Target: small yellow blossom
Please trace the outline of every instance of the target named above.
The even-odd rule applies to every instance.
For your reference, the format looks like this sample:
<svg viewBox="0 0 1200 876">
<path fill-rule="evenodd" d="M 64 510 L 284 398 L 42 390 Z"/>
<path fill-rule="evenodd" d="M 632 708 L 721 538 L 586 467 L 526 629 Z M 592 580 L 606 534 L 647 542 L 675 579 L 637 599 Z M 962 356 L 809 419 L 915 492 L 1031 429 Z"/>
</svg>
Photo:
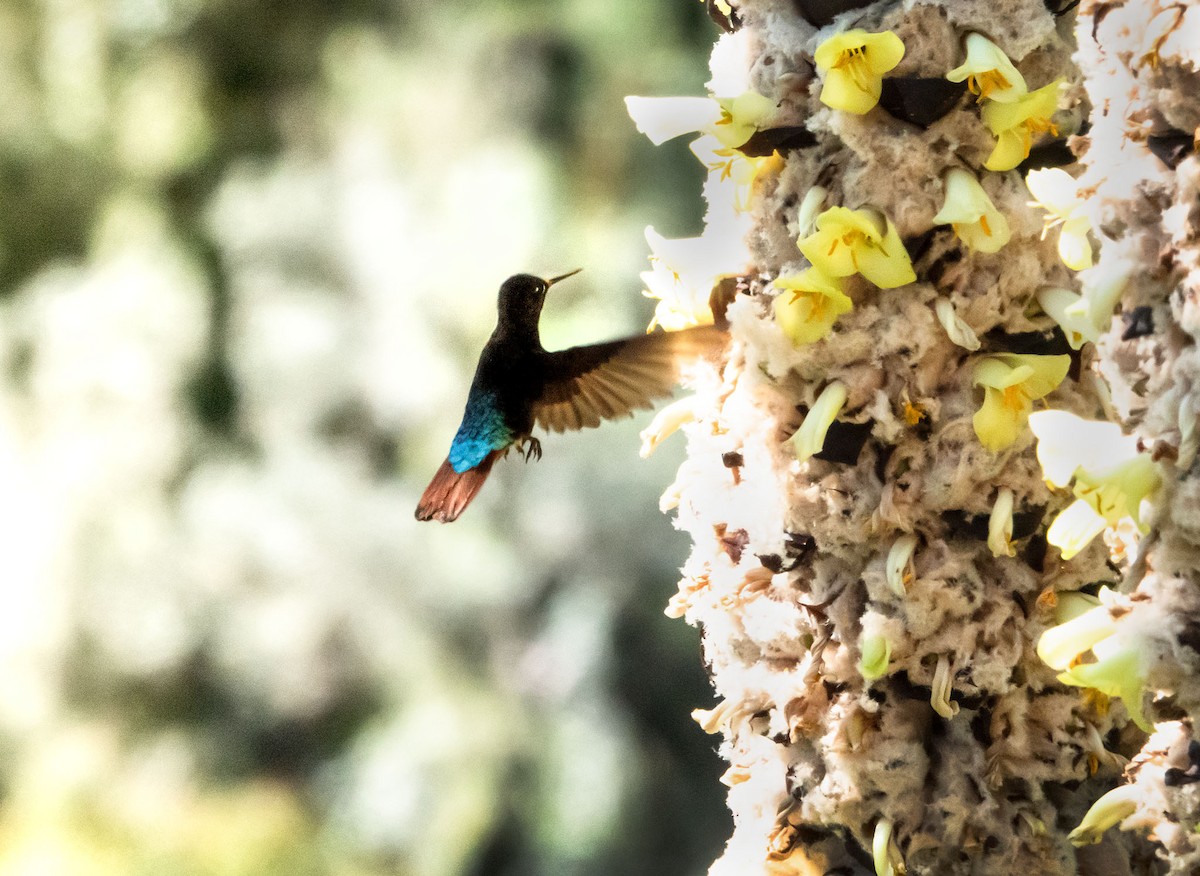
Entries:
<svg viewBox="0 0 1200 876">
<path fill-rule="evenodd" d="M 1147 530 L 1141 519 L 1140 507 L 1142 501 L 1158 488 L 1161 482 L 1157 464 L 1146 454 L 1140 453 L 1133 458 L 1097 471 L 1081 468 L 1076 471 L 1074 491 L 1077 498 L 1086 502 L 1112 526 L 1128 516 L 1143 533 Z"/>
<path fill-rule="evenodd" d="M 951 341 L 957 345 L 972 352 L 980 349 L 981 343 L 972 328 L 957 314 L 951 301 L 947 299 L 938 299 L 935 304 L 935 312 L 939 322 L 943 327 Z"/>
<path fill-rule="evenodd" d="M 1063 559 L 1071 559 L 1101 532 L 1127 518 L 1144 531 L 1141 516 L 1141 503 L 1162 483 L 1158 467 L 1148 455 L 1139 452 L 1136 438 L 1122 434 L 1119 426 L 1113 423 L 1088 421 L 1066 412 L 1044 411 L 1030 416 L 1030 426 L 1038 440 L 1037 457 L 1047 482 L 1056 487 L 1065 487 L 1073 478 L 1076 500 L 1053 521 L 1047 533 L 1047 540 L 1060 549 Z"/>
<path fill-rule="evenodd" d="M 844 406 L 848 393 L 846 385 L 840 381 L 833 381 L 824 388 L 805 417 L 800 427 L 791 440 L 795 454 L 802 463 L 822 450 L 828 430 Z"/>
<path fill-rule="evenodd" d="M 1080 823 L 1068 836 L 1068 840 L 1076 847 L 1099 843 L 1104 833 L 1136 812 L 1144 796 L 1144 791 L 1135 784 L 1127 784 L 1118 787 L 1101 796 L 1090 808 Z"/>
<path fill-rule="evenodd" d="M 1088 502 L 1077 499 L 1056 517 L 1047 530 L 1047 541 L 1059 548 L 1063 560 L 1070 560 L 1086 547 L 1093 539 L 1107 528 L 1108 524 L 1103 515 L 1099 514 Z"/>
<path fill-rule="evenodd" d="M 1053 319 L 1061 328 L 1071 349 L 1079 350 L 1084 343 L 1095 343 L 1104 329 L 1094 324 L 1088 317 L 1085 304 L 1081 295 L 1066 289 L 1051 287 L 1045 287 L 1037 291 L 1036 298 L 1043 311 Z M 1108 317 L 1111 321 L 1111 310 Z"/>
<path fill-rule="evenodd" d="M 1052 227 L 1060 226 L 1058 248 L 1059 256 L 1067 267 L 1077 271 L 1090 267 L 1093 262 L 1093 251 L 1088 236 L 1091 229 L 1091 221 L 1084 211 L 1084 200 L 1078 196 L 1077 181 L 1061 168 L 1048 168 L 1030 171 L 1026 176 L 1026 184 L 1035 201 L 1030 202 L 1030 206 L 1039 206 L 1048 213 L 1043 231 L 1043 238 Z"/>
<path fill-rule="evenodd" d="M 828 190 L 822 186 L 813 186 L 808 191 L 802 201 L 797 213 L 797 225 L 800 237 L 806 237 L 814 231 L 816 221 L 828 195 Z"/>
<path fill-rule="evenodd" d="M 630 96 L 625 98 L 627 111 L 639 131 L 644 134 L 656 145 L 687 133 L 702 132 L 714 136 L 726 147 L 742 146 L 757 130 L 763 127 L 775 109 L 775 102 L 756 92 L 748 91 L 734 98 L 692 97 L 648 97 Z"/>
<path fill-rule="evenodd" d="M 902 417 L 905 423 L 910 427 L 914 427 L 927 417 L 927 413 L 922 405 L 905 398 L 902 403 Z"/>
<path fill-rule="evenodd" d="M 775 102 L 757 92 L 750 90 L 736 97 L 730 98 L 716 98 L 721 110 L 721 118 L 710 128 L 705 129 L 706 133 L 711 133 L 726 146 L 733 148 L 743 145 L 756 131 L 760 129 L 777 108 Z"/>
<path fill-rule="evenodd" d="M 1123 434 L 1119 425 L 1110 422 L 1086 420 L 1070 412 L 1054 410 L 1046 410 L 1032 414 L 1029 420 L 1030 427 L 1038 441 L 1036 455 L 1046 481 L 1053 487 L 1062 488 L 1068 485 L 1079 467 L 1098 471 L 1138 455 L 1137 439 Z"/>
<path fill-rule="evenodd" d="M 853 210 L 838 206 L 824 210 L 815 221 L 816 231 L 798 241 L 798 248 L 813 265 L 832 277 L 845 277 L 857 272 L 880 288 L 894 288 L 914 282 L 916 278 L 909 256 L 893 223 L 886 216 L 870 208 Z"/>
<path fill-rule="evenodd" d="M 1145 648 L 1141 646 L 1136 637 L 1122 635 L 1118 628 L 1118 632 L 1096 643 L 1091 649 L 1096 662 L 1077 663 L 1057 676 L 1060 682 L 1073 686 L 1091 688 L 1110 697 L 1119 697 L 1135 724 L 1148 732 L 1153 729 L 1142 708 L 1142 701 L 1146 686 L 1147 669 Z"/>
<path fill-rule="evenodd" d="M 732 200 L 735 211 L 744 212 L 749 209 L 763 180 L 780 171 L 784 165 L 784 159 L 776 152 L 769 156 L 755 157 L 744 155 L 736 149 L 724 146 L 714 135 L 704 135 L 693 141 L 689 148 L 709 171 L 711 180 L 714 175 L 719 183 L 731 186 L 733 190 Z"/>
<path fill-rule="evenodd" d="M 897 595 L 902 597 L 907 594 L 907 585 L 915 576 L 912 559 L 916 547 L 918 543 L 918 537 L 912 533 L 899 536 L 890 549 L 885 564 L 885 576 L 890 589 Z"/>
<path fill-rule="evenodd" d="M 861 656 L 859 666 L 860 672 L 865 680 L 870 681 L 881 677 L 886 673 L 891 653 L 890 643 L 886 637 L 881 635 L 864 635 L 860 642 L 860 648 Z"/>
<path fill-rule="evenodd" d="M 1084 601 L 1082 613 L 1045 631 L 1039 640 L 1037 650 L 1039 657 L 1052 668 L 1062 670 L 1057 679 L 1064 684 L 1092 689 L 1108 697 L 1120 697 L 1134 722 L 1147 731 L 1151 728 L 1142 710 L 1142 696 L 1145 689 L 1147 670 L 1146 648 L 1140 644 L 1136 634 L 1129 634 L 1112 612 L 1117 606 L 1117 596 L 1110 588 L 1101 588 L 1098 603 L 1090 607 Z"/>
<path fill-rule="evenodd" d="M 973 418 L 975 432 L 983 445 L 994 452 L 1004 449 L 1015 441 L 1026 424 L 1032 409 L 1032 402 L 1052 392 L 1064 380 L 1070 365 L 1070 357 L 1066 355 L 1055 356 L 1000 353 L 981 358 L 975 366 L 973 378 L 975 385 L 982 386 L 985 392 L 984 402 Z"/>
<path fill-rule="evenodd" d="M 813 267 L 795 275 L 782 276 L 774 281 L 774 285 L 783 291 L 774 299 L 774 310 L 776 321 L 796 346 L 811 343 L 821 339 L 828 333 L 839 316 L 852 310 L 852 301 L 843 291 L 839 280 L 825 275 L 820 269 Z"/>
<path fill-rule="evenodd" d="M 1026 83 L 1011 61 L 998 46 L 981 34 L 971 33 L 966 36 L 966 58 L 965 63 L 946 74 L 946 79 L 956 83 L 967 79 L 969 90 L 978 96 L 978 100 L 988 99 L 1001 103 L 1013 103 L 1027 93 Z"/>
<path fill-rule="evenodd" d="M 640 275 L 645 287 L 645 296 L 659 300 L 649 330 L 660 324 L 669 331 L 702 324 L 711 324 L 714 320 L 709 301 L 713 286 L 721 277 L 736 273 L 745 257 L 741 244 L 727 235 L 708 231 L 701 237 L 682 239 L 667 239 L 648 226 L 644 233 L 651 250 L 651 270 Z"/>
<path fill-rule="evenodd" d="M 951 670 L 949 655 L 939 655 L 931 685 L 931 707 L 941 716 L 948 719 L 957 715 L 960 709 L 959 704 L 951 700 L 953 674 Z"/>
<path fill-rule="evenodd" d="M 1009 488 L 1005 487 L 1000 490 L 989 517 L 988 538 L 987 543 L 994 557 L 1015 556 L 1015 548 L 1012 543 L 1014 498 L 1013 491 Z"/>
<path fill-rule="evenodd" d="M 639 434 L 642 443 L 639 454 L 642 458 L 650 457 L 658 445 L 685 424 L 695 422 L 700 416 L 701 404 L 698 395 L 691 395 L 677 400 L 663 408 L 654 418 L 648 427 Z"/>
<path fill-rule="evenodd" d="M 1064 80 L 1058 79 L 1044 87 L 1021 97 L 1011 103 L 987 102 L 982 109 L 982 120 L 997 138 L 997 144 L 984 165 L 986 169 L 993 171 L 1006 171 L 1014 168 L 1029 156 L 1035 134 L 1049 132 L 1057 134 L 1057 129 L 1050 120 L 1057 108 L 1058 94 Z"/>
<path fill-rule="evenodd" d="M 874 829 L 872 855 L 876 876 L 902 876 L 907 872 L 900 850 L 894 839 L 894 826 L 892 820 L 885 818 L 881 818 Z"/>
<path fill-rule="evenodd" d="M 1106 600 L 1088 608 L 1080 614 L 1046 630 L 1039 639 L 1036 650 L 1040 659 L 1055 670 L 1066 670 L 1082 654 L 1088 651 L 1096 644 L 1116 632 L 1116 623 L 1109 609 L 1109 600 L 1106 596 Z M 1100 592 L 1112 593 L 1106 588 Z"/>
<path fill-rule="evenodd" d="M 905 53 L 904 43 L 893 32 L 870 33 L 862 29 L 853 29 L 832 36 L 824 41 L 815 51 L 814 58 L 818 71 L 825 75 L 820 100 L 829 107 L 860 115 L 872 109 L 879 100 L 882 86 L 882 75 L 897 66 Z"/>
<path fill-rule="evenodd" d="M 945 200 L 942 208 L 933 220 L 935 224 L 951 224 L 956 234 L 971 250 L 986 253 L 995 253 L 1010 240 L 1010 230 L 1006 218 L 995 207 L 973 173 L 960 168 L 951 168 L 945 176 Z"/>
</svg>

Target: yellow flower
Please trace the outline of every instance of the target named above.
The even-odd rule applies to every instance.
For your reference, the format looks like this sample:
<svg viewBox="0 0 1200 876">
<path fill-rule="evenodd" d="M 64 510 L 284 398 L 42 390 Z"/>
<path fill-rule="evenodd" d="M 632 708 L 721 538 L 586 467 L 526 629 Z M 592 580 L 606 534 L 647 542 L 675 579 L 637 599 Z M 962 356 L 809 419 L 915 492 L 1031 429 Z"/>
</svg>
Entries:
<svg viewBox="0 0 1200 876">
<path fill-rule="evenodd" d="M 941 716 L 948 719 L 954 717 L 960 710 L 959 704 L 951 700 L 953 674 L 951 670 L 949 655 L 939 655 L 931 684 L 931 707 Z"/>
<path fill-rule="evenodd" d="M 721 118 L 710 128 L 705 129 L 706 133 L 711 133 L 727 147 L 735 147 L 743 145 L 762 125 L 774 112 L 776 105 L 774 101 L 754 91 L 747 91 L 734 98 L 717 98 L 721 111 Z"/>
<path fill-rule="evenodd" d="M 698 395 L 690 395 L 675 401 L 663 408 L 654 418 L 648 427 L 639 434 L 642 443 L 639 454 L 643 458 L 650 457 L 658 445 L 684 425 L 696 421 L 700 415 L 701 403 Z"/>
<path fill-rule="evenodd" d="M 797 215 L 797 226 L 802 237 L 806 237 L 814 231 L 816 221 L 828 195 L 828 190 L 822 186 L 813 186 L 806 193 L 800 205 Z"/>
<path fill-rule="evenodd" d="M 715 176 L 718 184 L 730 186 L 733 190 L 732 201 L 735 212 L 744 212 L 749 209 L 762 180 L 770 174 L 777 173 L 784 165 L 784 159 L 776 152 L 769 156 L 757 157 L 746 156 L 734 148 L 724 146 L 715 136 L 705 135 L 696 139 L 689 148 L 709 171 L 710 180 Z"/>
<path fill-rule="evenodd" d="M 775 109 L 775 103 L 757 92 L 749 91 L 734 98 L 690 97 L 649 97 L 629 96 L 625 98 L 627 111 L 639 131 L 644 134 L 656 145 L 690 132 L 703 132 L 716 137 L 726 147 L 740 147 L 762 126 Z"/>
<path fill-rule="evenodd" d="M 878 635 L 864 635 L 860 642 L 860 648 L 861 656 L 859 664 L 859 670 L 865 680 L 870 681 L 881 677 L 886 673 L 891 653 L 890 641 L 883 634 Z"/>
<path fill-rule="evenodd" d="M 1043 231 L 1043 239 L 1050 228 L 1061 226 L 1057 252 L 1066 266 L 1077 271 L 1090 267 L 1093 262 L 1093 252 L 1088 236 L 1091 229 L 1091 219 L 1083 212 L 1084 200 L 1077 195 L 1077 181 L 1061 168 L 1031 170 L 1026 177 L 1026 185 L 1035 200 L 1029 204 L 1039 206 L 1048 213 Z"/>
<path fill-rule="evenodd" d="M 1049 132 L 1057 134 L 1057 128 L 1051 123 L 1051 117 L 1057 109 L 1058 93 L 1064 80 L 1058 79 L 1044 87 L 1021 97 L 1011 103 L 988 102 L 982 109 L 982 120 L 997 138 L 997 143 L 984 166 L 990 171 L 1004 171 L 1014 168 L 1028 157 L 1035 133 Z"/>
<path fill-rule="evenodd" d="M 966 38 L 966 62 L 945 75 L 951 82 L 961 82 L 966 79 L 971 92 L 979 96 L 979 100 L 988 99 L 1001 103 L 1012 103 L 1027 93 L 1026 83 L 1011 61 L 997 45 L 978 33 L 969 33 Z"/>
<path fill-rule="evenodd" d="M 774 310 L 776 321 L 796 346 L 814 342 L 824 337 L 830 330 L 837 317 L 852 310 L 852 301 L 843 291 L 839 280 L 829 277 L 813 266 L 799 274 L 780 277 L 773 284 L 784 291 L 775 297 Z"/>
<path fill-rule="evenodd" d="M 914 282 L 916 278 L 907 252 L 893 223 L 879 212 L 869 208 L 853 210 L 838 206 L 827 209 L 816 218 L 816 232 L 798 241 L 798 248 L 813 265 L 832 277 L 843 277 L 857 272 L 880 288 L 894 288 Z"/>
<path fill-rule="evenodd" d="M 1095 325 L 1089 318 L 1085 302 L 1081 295 L 1066 289 L 1050 287 L 1045 287 L 1037 291 L 1036 298 L 1043 311 L 1053 319 L 1062 329 L 1070 347 L 1077 350 L 1085 343 L 1097 341 L 1102 331 L 1107 328 L 1107 323 L 1102 327 Z M 1111 309 L 1108 318 L 1111 320 Z"/>
<path fill-rule="evenodd" d="M 961 168 L 951 168 L 945 176 L 945 200 L 942 208 L 933 220 L 935 224 L 951 224 L 956 234 L 971 250 L 986 253 L 995 253 L 1010 240 L 1010 231 L 1006 218 L 996 208 L 973 174 Z"/>
<path fill-rule="evenodd" d="M 1041 660 L 1055 670 L 1066 670 L 1079 656 L 1116 632 L 1116 623 L 1109 609 L 1111 590 L 1104 588 L 1100 591 L 1105 594 L 1104 600 L 1071 619 L 1060 623 L 1046 630 L 1039 639 L 1036 652 Z"/>
<path fill-rule="evenodd" d="M 907 871 L 902 855 L 893 837 L 894 825 L 890 819 L 882 818 L 877 823 L 874 831 L 872 849 L 873 862 L 876 876 L 903 876 Z"/>
<path fill-rule="evenodd" d="M 664 238 L 651 227 L 646 227 L 645 235 L 651 250 L 650 260 L 652 269 L 640 275 L 645 287 L 644 295 L 660 300 L 648 331 L 659 325 L 670 331 L 713 322 L 710 299 L 713 287 L 720 278 L 737 273 L 742 267 L 745 257 L 744 245 L 734 236 L 708 228 L 702 237 L 672 240 Z"/>
<path fill-rule="evenodd" d="M 912 558 L 918 543 L 918 537 L 913 534 L 906 534 L 897 538 L 891 547 L 885 563 L 885 576 L 890 589 L 897 595 L 902 597 L 907 594 L 907 585 L 915 576 Z"/>
<path fill-rule="evenodd" d="M 1005 487 L 1000 490 L 989 518 L 988 537 L 987 543 L 994 557 L 1014 556 L 1016 551 L 1012 543 L 1014 498 L 1013 491 L 1009 488 Z"/>
<path fill-rule="evenodd" d="M 840 381 L 833 381 L 824 388 L 805 417 L 800 427 L 791 440 L 795 454 L 800 461 L 804 462 L 820 451 L 823 447 L 827 432 L 844 405 L 848 394 L 847 386 Z"/>
<path fill-rule="evenodd" d="M 1149 732 L 1153 729 L 1142 708 L 1142 697 L 1147 683 L 1146 650 L 1135 636 L 1123 636 L 1118 626 L 1118 631 L 1094 644 L 1091 650 L 1096 662 L 1076 664 L 1058 676 L 1060 682 L 1074 686 L 1091 688 L 1111 697 L 1120 697 L 1136 726 Z"/>
<path fill-rule="evenodd" d="M 1104 833 L 1135 813 L 1144 800 L 1144 790 L 1135 784 L 1127 784 L 1118 787 L 1102 795 L 1090 808 L 1078 826 L 1068 834 L 1068 839 L 1075 847 L 1099 843 Z"/>
<path fill-rule="evenodd" d="M 1065 377 L 1070 364 L 1070 357 L 1066 355 L 1051 356 L 1001 353 L 982 358 L 975 366 L 973 378 L 975 385 L 982 386 L 985 392 L 984 402 L 973 418 L 975 432 L 983 445 L 994 452 L 1004 449 L 1015 441 L 1026 424 L 1032 409 L 1032 401 L 1043 397 L 1055 389 Z"/>
<path fill-rule="evenodd" d="M 1079 467 L 1094 470 L 1103 469 L 1137 456 L 1137 439 L 1123 434 L 1119 425 L 1110 422 L 1086 420 L 1067 411 L 1047 410 L 1032 414 L 1029 419 L 1030 427 L 1038 441 L 1036 455 L 1045 479 L 1051 486 L 1060 488 L 1068 486 Z"/>
<path fill-rule="evenodd" d="M 1094 471 L 1080 467 L 1075 473 L 1074 493 L 1078 499 L 1086 502 L 1111 525 L 1115 525 L 1125 518 L 1130 517 L 1143 533 L 1148 531 L 1141 519 L 1140 508 L 1141 502 L 1159 487 L 1161 480 L 1157 465 L 1149 455 L 1140 453 L 1133 458 L 1104 469 Z"/>
<path fill-rule="evenodd" d="M 1040 638 L 1037 647 L 1038 656 L 1053 669 L 1063 670 L 1057 680 L 1068 685 L 1091 688 L 1109 696 L 1120 697 L 1134 722 L 1144 730 L 1152 729 L 1142 710 L 1142 695 L 1146 685 L 1147 665 L 1144 656 L 1147 650 L 1119 619 L 1127 613 L 1128 605 L 1119 604 L 1117 595 L 1109 587 L 1099 590 L 1099 604 L 1089 607 L 1083 602 L 1084 612 L 1045 631 Z"/>
<path fill-rule="evenodd" d="M 981 348 L 981 343 L 973 330 L 956 312 L 951 301 L 947 299 L 939 299 L 935 304 L 935 313 L 940 323 L 953 343 L 970 351 L 975 351 Z"/>
<path fill-rule="evenodd" d="M 882 75 L 896 67 L 905 54 L 905 47 L 900 38 L 890 31 L 871 33 L 861 29 L 854 29 L 833 35 L 817 48 L 814 57 L 817 68 L 825 77 L 820 100 L 829 107 L 860 115 L 872 109 L 879 100 L 882 84 Z"/>
</svg>

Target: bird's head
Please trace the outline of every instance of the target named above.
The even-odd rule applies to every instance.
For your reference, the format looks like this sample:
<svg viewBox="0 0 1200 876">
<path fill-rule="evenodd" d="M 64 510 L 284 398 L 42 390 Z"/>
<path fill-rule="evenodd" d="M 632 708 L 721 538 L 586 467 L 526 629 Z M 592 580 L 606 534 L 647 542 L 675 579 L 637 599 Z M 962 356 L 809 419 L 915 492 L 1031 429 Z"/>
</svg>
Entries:
<svg viewBox="0 0 1200 876">
<path fill-rule="evenodd" d="M 509 277 L 501 286 L 499 297 L 499 310 L 502 315 L 512 320 L 536 325 L 543 306 L 547 290 L 554 284 L 580 272 L 582 268 L 548 279 L 544 279 L 530 274 L 520 274 Z"/>
</svg>

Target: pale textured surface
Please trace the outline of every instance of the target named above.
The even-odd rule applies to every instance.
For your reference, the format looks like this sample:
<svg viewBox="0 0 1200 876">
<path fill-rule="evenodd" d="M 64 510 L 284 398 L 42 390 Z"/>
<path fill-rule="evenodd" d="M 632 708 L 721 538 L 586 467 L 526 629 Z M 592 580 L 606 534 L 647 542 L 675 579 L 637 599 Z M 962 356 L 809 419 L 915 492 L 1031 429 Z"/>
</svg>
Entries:
<svg viewBox="0 0 1200 876">
<path fill-rule="evenodd" d="M 1111 832 L 1102 845 L 1076 853 L 1065 838 L 1094 800 L 1118 782 L 1123 761 L 1105 749 L 1134 753 L 1143 740 L 1120 701 L 1061 686 L 1033 651 L 1038 637 L 1054 621 L 1041 594 L 1122 579 L 1102 538 L 1066 564 L 1052 547 L 1041 564 L 1021 538 L 1014 557 L 994 557 L 983 539 L 950 525 L 946 513 L 986 518 L 1002 485 L 1014 491 L 1016 512 L 1044 509 L 1039 534 L 1071 498 L 1044 485 L 1029 431 L 997 455 L 980 446 L 970 423 L 982 394 L 970 384 L 974 355 L 951 343 L 934 314 L 934 302 L 944 298 L 982 339 L 983 353 L 1006 350 L 1012 334 L 1054 327 L 1032 300 L 1040 286 L 1080 287 L 1056 253 L 1056 232 L 1042 239 L 1043 212 L 1030 207 L 1022 172 L 981 172 L 994 141 L 969 94 L 926 131 L 898 120 L 879 107 L 859 118 L 820 105 L 810 54 L 829 34 L 852 27 L 893 30 L 905 40 L 907 55 L 892 75 L 940 76 L 962 61 L 960 39 L 971 29 L 989 35 L 1011 55 L 1032 90 L 1066 76 L 1057 122 L 1060 135 L 1076 134 L 1089 109 L 1074 61 L 1073 16 L 1056 20 L 1038 0 L 875 3 L 817 31 L 782 0 L 740 3 L 746 26 L 719 50 L 723 70 L 740 45 L 755 89 L 780 101 L 777 125 L 807 124 L 819 143 L 788 154 L 786 167 L 755 203 L 748 288 L 728 310 L 736 345 L 723 393 L 710 397 L 714 419 L 689 429 L 689 457 L 674 488 L 680 492 L 679 522 L 696 543 L 670 611 L 704 627 L 705 656 L 723 704 L 704 717 L 705 728 L 722 734 L 736 831 L 712 874 L 823 873 L 840 866 L 869 873 L 871 838 L 880 819 L 889 819 L 910 874 L 1091 874 L 1147 871 L 1154 851 L 1134 834 Z M 796 247 L 798 205 L 813 184 L 828 188 L 827 205 L 872 206 L 886 213 L 914 247 L 943 202 L 941 175 L 950 165 L 971 168 L 1011 225 L 1012 241 L 994 256 L 967 252 L 947 227 L 938 228 L 915 263 L 918 283 L 883 291 L 855 276 L 846 285 L 855 306 L 824 340 L 796 349 L 772 320 L 770 280 L 808 265 Z M 1196 369 L 1179 350 L 1189 342 L 1177 333 L 1140 341 L 1135 355 L 1114 348 L 1122 320 L 1099 346 L 1103 373 L 1124 369 L 1112 392 L 1118 411 L 1162 435 L 1178 434 L 1178 406 Z M 855 464 L 797 462 L 786 440 L 827 382 L 837 379 L 850 389 L 840 420 L 871 424 L 871 436 Z M 1179 643 L 1179 618 L 1159 613 L 1159 595 L 1139 607 L 1162 655 L 1151 682 L 1176 691 L 1180 706 L 1197 703 L 1195 654 Z M 1166 244 L 1150 203 L 1130 207 L 1125 155 L 1117 155 L 1098 228 L 1127 224 L 1136 209 L 1152 240 L 1121 244 L 1149 257 Z M 1168 278 L 1160 269 L 1129 294 L 1198 322 L 1183 286 L 1168 309 L 1164 293 L 1197 267 L 1190 217 L 1168 213 L 1175 240 L 1193 241 Z M 1046 399 L 1050 406 L 1100 420 L 1107 410 L 1090 368 L 1098 352 L 1088 345 L 1080 379 L 1069 378 Z M 886 583 L 883 563 L 894 539 L 917 533 L 914 578 L 901 598 Z M 886 676 L 866 683 L 858 668 L 862 635 L 885 635 L 892 648 Z M 943 719 L 929 705 L 938 661 L 949 664 L 958 714 Z M 1196 501 L 1167 498 L 1180 530 L 1200 534 Z M 1172 549 L 1176 572 L 1196 567 L 1195 541 Z M 1170 376 L 1144 372 L 1144 363 L 1174 356 L 1182 363 Z M 1099 136 L 1118 149 L 1124 138 L 1093 121 L 1093 160 Z M 1195 104 L 1169 99 L 1163 115 L 1188 118 Z M 1195 204 L 1195 159 L 1178 171 Z M 929 415 L 917 428 L 904 419 L 906 401 Z M 1161 187 L 1163 171 L 1140 156 L 1148 174 Z M 1185 81 L 1163 60 L 1163 82 Z"/>
<path fill-rule="evenodd" d="M 1168 767 L 1186 771 L 1198 753 L 1187 751 L 1195 717 L 1200 710 L 1200 580 L 1200 469 L 1197 465 L 1196 424 L 1200 359 L 1196 346 L 1200 325 L 1195 304 L 1200 293 L 1200 165 L 1194 151 L 1173 170 L 1149 148 L 1148 136 L 1176 135 L 1194 139 L 1200 114 L 1200 5 L 1156 0 L 1144 3 L 1085 3 L 1081 10 L 1079 59 L 1092 102 L 1109 110 L 1094 114 L 1080 184 L 1096 188 L 1087 206 L 1105 237 L 1098 266 L 1103 272 L 1130 269 L 1132 278 L 1123 295 L 1122 310 L 1131 316 L 1135 307 L 1150 308 L 1153 330 L 1140 337 L 1124 338 L 1129 320 L 1119 318 L 1098 344 L 1100 364 L 1120 419 L 1165 465 L 1164 488 L 1156 503 L 1155 525 L 1127 577 L 1131 611 L 1119 619 L 1119 631 L 1138 640 L 1149 672 L 1149 686 L 1164 693 L 1161 715 L 1187 717 L 1183 722 L 1163 723 L 1129 767 L 1140 792 L 1141 809 L 1127 820 L 1126 827 L 1146 829 L 1165 846 L 1172 873 L 1192 874 L 1200 870 L 1200 795 L 1195 784 L 1164 781 Z"/>
</svg>

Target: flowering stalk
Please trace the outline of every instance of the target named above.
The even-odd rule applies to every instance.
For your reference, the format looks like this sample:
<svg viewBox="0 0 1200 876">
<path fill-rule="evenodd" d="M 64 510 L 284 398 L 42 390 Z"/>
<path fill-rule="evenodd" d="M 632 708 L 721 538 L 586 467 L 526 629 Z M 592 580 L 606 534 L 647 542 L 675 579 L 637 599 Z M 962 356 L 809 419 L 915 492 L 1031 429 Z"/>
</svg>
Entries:
<svg viewBox="0 0 1200 876">
<path fill-rule="evenodd" d="M 1027 202 L 1020 166 L 1040 140 L 1079 131 L 1079 75 L 1053 14 L 1041 0 L 992 5 L 923 0 L 857 5 L 819 31 L 803 17 L 810 4 L 740 0 L 741 30 L 722 36 L 714 57 L 713 94 L 755 92 L 774 101 L 775 113 L 756 130 L 801 129 L 816 143 L 787 150 L 739 203 L 709 200 L 707 235 L 745 233 L 746 255 L 700 273 L 737 277 L 740 291 L 725 311 L 734 343 L 724 371 L 655 434 L 681 421 L 690 453 L 669 493 L 694 547 L 671 612 L 703 627 L 705 658 L 723 706 L 704 728 L 722 735 L 735 828 L 713 876 L 854 869 L 868 853 L 877 871 L 932 875 L 1078 872 L 1068 828 L 1113 785 L 1128 743 L 1153 722 L 1160 691 L 1192 691 L 1182 673 L 1166 686 L 1158 668 L 1175 624 L 1138 622 L 1145 606 L 1118 593 L 1120 573 L 1135 568 L 1183 468 L 1163 476 L 1165 461 L 1194 459 L 1200 436 L 1178 409 L 1195 382 L 1181 375 L 1173 384 L 1176 409 L 1155 418 L 1131 457 L 1093 465 L 1083 437 L 1044 468 L 1038 417 L 1075 411 L 1092 423 L 1112 409 L 1130 409 L 1141 384 L 1110 396 L 1093 368 L 1129 322 L 1113 318 L 1120 296 L 1162 274 L 1143 266 L 1113 282 L 1082 268 L 1086 249 L 1101 268 L 1118 228 L 1091 209 L 1091 178 L 1067 167 L 1081 206 L 1047 197 L 1049 211 L 1064 210 L 1058 235 L 1037 235 L 1047 210 Z M 942 115 L 918 126 L 901 111 L 930 80 L 965 82 L 981 100 L 949 100 Z M 1080 531 L 1058 538 L 1078 502 L 1089 514 Z M 1155 569 L 1175 580 L 1192 571 L 1180 560 Z M 1125 833 L 1109 854 L 1123 856 L 1139 836 Z M 1110 584 L 1098 607 L 1082 588 Z M 1167 37 L 1153 56 L 1168 64 L 1173 43 Z M 1164 294 L 1150 316 L 1159 321 L 1168 309 Z M 1125 262 L 1163 248 L 1142 245 Z M 1104 21 L 1130 21 L 1114 10 Z"/>
</svg>

